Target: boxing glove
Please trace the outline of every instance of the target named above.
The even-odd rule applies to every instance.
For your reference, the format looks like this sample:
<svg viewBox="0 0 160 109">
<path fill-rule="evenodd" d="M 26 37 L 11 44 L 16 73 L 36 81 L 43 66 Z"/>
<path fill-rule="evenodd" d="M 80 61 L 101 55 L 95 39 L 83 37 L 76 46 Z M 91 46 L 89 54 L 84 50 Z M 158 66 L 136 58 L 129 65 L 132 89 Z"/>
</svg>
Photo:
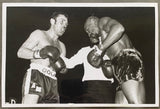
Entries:
<svg viewBox="0 0 160 109">
<path fill-rule="evenodd" d="M 104 74 L 107 78 L 112 78 L 113 76 L 113 72 L 111 60 L 105 60 L 102 62 L 102 66 L 101 67 Z"/>
<path fill-rule="evenodd" d="M 101 53 L 103 52 L 98 49 L 97 48 L 97 47 L 90 52 L 89 53 L 87 57 L 88 63 L 93 66 L 93 67 L 98 68 L 101 66 L 102 62 L 102 58 Z"/>
<path fill-rule="evenodd" d="M 65 63 L 61 57 L 59 57 L 57 61 L 54 63 L 52 62 L 50 63 L 53 63 L 52 66 L 53 67 L 55 71 L 60 73 L 65 74 L 68 70 L 66 67 Z"/>
<path fill-rule="evenodd" d="M 60 54 L 60 51 L 58 50 L 59 49 L 53 46 L 47 46 L 41 49 L 42 50 L 37 50 L 35 51 L 33 56 L 35 57 L 33 58 L 40 58 L 44 59 L 49 57 L 53 59 L 52 61 L 55 60 L 55 61 L 59 58 Z"/>
</svg>

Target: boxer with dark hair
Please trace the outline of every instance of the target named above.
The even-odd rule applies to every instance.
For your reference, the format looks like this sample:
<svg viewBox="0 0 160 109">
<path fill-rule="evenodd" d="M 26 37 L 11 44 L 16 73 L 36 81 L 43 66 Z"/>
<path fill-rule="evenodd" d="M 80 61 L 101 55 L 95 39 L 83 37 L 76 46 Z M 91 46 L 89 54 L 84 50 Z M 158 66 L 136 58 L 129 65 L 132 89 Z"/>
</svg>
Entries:
<svg viewBox="0 0 160 109">
<path fill-rule="evenodd" d="M 116 97 L 115 99 L 116 103 L 138 103 L 140 104 L 145 102 L 145 98 L 144 81 L 143 83 L 144 75 L 143 77 L 144 70 L 143 66 L 142 57 L 140 53 L 134 48 L 130 40 L 126 34 L 125 35 L 125 30 L 123 26 L 117 21 L 109 17 L 105 17 L 99 18 L 94 16 L 90 16 L 86 21 L 85 26 L 84 25 L 85 30 L 88 34 L 92 42 L 101 42 L 95 47 L 97 48 L 97 52 L 92 52 L 93 60 L 92 57 L 89 61 L 89 63 L 94 67 L 97 60 L 98 64 L 96 64 L 96 68 L 97 66 L 101 66 L 102 69 L 104 74 L 108 77 L 112 77 L 114 75 L 119 84 L 119 88 L 117 88 L 117 92 Z M 107 56 L 110 57 L 107 59 L 103 59 Z M 107 71 L 112 70 L 113 74 Z M 111 67 L 113 68 L 108 68 Z"/>
<path fill-rule="evenodd" d="M 19 49 L 17 53 L 17 57 L 25 59 L 29 59 L 31 63 L 30 67 L 25 75 L 22 88 L 22 103 L 26 104 L 45 103 L 58 103 L 60 102 L 59 97 L 57 86 L 57 81 L 56 74 L 57 72 L 64 73 L 67 71 L 65 67 L 64 62 L 60 57 L 60 55 L 66 56 L 66 50 L 65 46 L 58 38 L 63 35 L 66 29 L 68 24 L 68 20 L 67 16 L 62 13 L 56 13 L 55 15 L 54 13 L 50 19 L 50 23 L 51 25 L 49 29 L 45 31 L 46 30 L 40 30 L 38 29 L 32 32 L 28 38 L 22 45 Z"/>
</svg>

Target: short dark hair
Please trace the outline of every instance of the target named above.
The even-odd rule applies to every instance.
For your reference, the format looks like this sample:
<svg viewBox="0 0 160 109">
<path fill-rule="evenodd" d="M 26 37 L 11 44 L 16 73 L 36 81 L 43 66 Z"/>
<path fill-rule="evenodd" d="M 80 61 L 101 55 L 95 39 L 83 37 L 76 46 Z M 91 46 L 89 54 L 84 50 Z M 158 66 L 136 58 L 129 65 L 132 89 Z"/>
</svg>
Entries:
<svg viewBox="0 0 160 109">
<path fill-rule="evenodd" d="M 95 16 L 91 16 L 87 18 L 84 25 L 84 29 L 86 29 L 89 24 L 91 24 L 91 22 L 94 22 L 94 25 L 98 25 L 98 22 L 99 18 Z"/>
<path fill-rule="evenodd" d="M 56 19 L 60 14 L 63 15 L 68 18 L 68 15 L 64 12 L 53 12 L 50 18 Z"/>
</svg>

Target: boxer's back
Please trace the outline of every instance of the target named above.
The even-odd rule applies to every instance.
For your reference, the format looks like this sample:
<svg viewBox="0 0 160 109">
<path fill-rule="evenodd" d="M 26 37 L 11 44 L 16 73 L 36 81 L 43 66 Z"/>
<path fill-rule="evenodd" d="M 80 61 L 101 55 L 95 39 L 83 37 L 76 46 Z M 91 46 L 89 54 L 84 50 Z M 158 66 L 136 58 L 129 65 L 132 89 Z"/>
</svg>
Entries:
<svg viewBox="0 0 160 109">
<path fill-rule="evenodd" d="M 123 49 L 128 48 L 133 48 L 133 46 L 130 40 L 126 34 L 124 34 L 121 39 L 108 48 L 106 52 L 108 56 L 112 59 Z"/>
</svg>

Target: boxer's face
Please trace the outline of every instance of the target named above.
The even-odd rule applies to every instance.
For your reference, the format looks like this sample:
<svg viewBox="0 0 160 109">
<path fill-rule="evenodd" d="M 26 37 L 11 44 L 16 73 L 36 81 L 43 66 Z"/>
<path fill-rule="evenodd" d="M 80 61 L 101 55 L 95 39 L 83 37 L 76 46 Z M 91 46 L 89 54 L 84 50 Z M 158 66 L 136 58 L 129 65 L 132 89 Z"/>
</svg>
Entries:
<svg viewBox="0 0 160 109">
<path fill-rule="evenodd" d="M 99 41 L 99 27 L 98 29 L 97 25 L 90 23 L 92 24 L 88 24 L 85 29 L 85 30 L 88 35 L 91 42 L 92 43 L 98 43 Z"/>
<path fill-rule="evenodd" d="M 68 25 L 68 20 L 65 16 L 60 14 L 56 19 L 55 21 L 55 25 L 54 28 L 55 26 L 55 31 L 58 36 L 62 36 L 64 33 Z"/>
<path fill-rule="evenodd" d="M 99 21 L 98 17 L 94 16 L 89 16 L 91 17 L 88 17 L 84 25 L 84 28 L 89 37 L 89 38 L 91 42 L 91 43 L 96 44 L 99 42 L 99 32 L 98 21 Z"/>
</svg>

